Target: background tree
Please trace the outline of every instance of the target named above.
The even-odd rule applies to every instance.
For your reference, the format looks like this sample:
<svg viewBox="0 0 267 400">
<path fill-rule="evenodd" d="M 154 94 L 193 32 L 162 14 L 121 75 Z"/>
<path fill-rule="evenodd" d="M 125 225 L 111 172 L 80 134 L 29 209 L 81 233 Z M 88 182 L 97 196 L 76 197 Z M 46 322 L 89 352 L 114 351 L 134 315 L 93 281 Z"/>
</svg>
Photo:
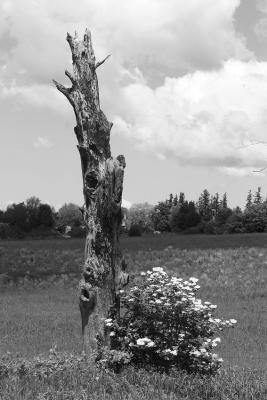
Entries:
<svg viewBox="0 0 267 400">
<path fill-rule="evenodd" d="M 243 225 L 245 229 L 246 232 L 263 232 L 267 230 L 267 202 L 262 202 L 264 203 L 257 204 L 253 204 L 247 209 L 245 209 L 243 216 Z"/>
<path fill-rule="evenodd" d="M 223 203 L 222 203 L 218 210 L 217 214 L 215 218 L 215 223 L 218 225 L 224 225 L 232 213 L 232 210 L 230 208 L 226 207 L 223 206 Z"/>
<path fill-rule="evenodd" d="M 171 193 L 169 197 L 169 200 L 168 202 L 170 209 L 173 205 L 173 194 Z"/>
<path fill-rule="evenodd" d="M 223 209 L 227 209 L 228 207 L 227 193 L 224 193 L 223 196 L 222 201 L 220 203 L 220 208 Z"/>
<path fill-rule="evenodd" d="M 146 203 L 133 204 L 129 209 L 127 213 L 126 227 L 127 227 L 128 231 L 132 225 L 137 225 L 140 227 L 141 232 L 149 232 L 153 231 L 153 223 L 151 218 L 154 207 L 154 206 L 146 202 Z"/>
<path fill-rule="evenodd" d="M 215 219 L 218 213 L 220 204 L 219 195 L 218 193 L 215 193 L 215 195 L 211 197 L 211 199 L 210 204 L 211 202 L 212 215 Z"/>
<path fill-rule="evenodd" d="M 242 211 L 240 207 L 237 207 L 233 209 L 231 214 L 227 219 L 227 220 L 225 224 L 225 230 L 223 230 L 227 233 L 243 233 L 246 231 L 243 222 L 243 215 Z"/>
<path fill-rule="evenodd" d="M 67 33 L 67 38 L 72 54 L 73 74 L 65 70 L 66 76 L 70 79 L 72 86 L 68 88 L 54 81 L 57 88 L 67 98 L 74 110 L 77 125 L 74 129 L 77 137 L 82 169 L 84 201 L 83 214 L 87 232 L 85 248 L 85 259 L 79 294 L 79 302 L 82 320 L 82 330 L 85 341 L 90 343 L 90 348 L 94 347 L 96 337 L 98 342 L 108 346 L 109 342 L 108 331 L 105 327 L 105 320 L 112 312 L 119 314 L 119 288 L 128 281 L 125 271 L 125 264 L 122 260 L 119 244 L 119 233 L 122 217 L 121 206 L 125 158 L 121 155 L 115 159 L 111 158 L 110 141 L 110 133 L 112 125 L 107 119 L 100 107 L 96 69 L 106 61 L 96 62 L 92 44 L 90 31 L 86 30 L 83 40 L 79 40 L 77 34 L 73 37 Z"/>
<path fill-rule="evenodd" d="M 39 211 L 39 225 L 44 227 L 47 228 L 51 228 L 54 226 L 55 222 L 53 211 L 49 204 L 40 204 Z"/>
<path fill-rule="evenodd" d="M 197 212 L 195 207 L 195 203 L 192 201 L 189 202 L 184 200 L 183 204 L 178 205 L 177 207 L 173 207 L 170 217 L 170 224 L 172 231 L 176 232 L 180 232 L 198 225 L 201 219 L 200 215 Z"/>
<path fill-rule="evenodd" d="M 27 230 L 28 222 L 28 216 L 27 209 L 24 203 L 22 201 L 21 203 L 9 205 L 6 210 L 4 216 L 4 221 L 14 227 L 16 227 L 22 231 L 23 231 Z"/>
<path fill-rule="evenodd" d="M 178 197 L 176 193 L 173 199 L 173 205 L 174 207 L 178 205 Z"/>
<path fill-rule="evenodd" d="M 246 205 L 245 208 L 248 209 L 252 204 L 252 193 L 251 188 L 248 193 L 246 201 Z"/>
<path fill-rule="evenodd" d="M 258 187 L 257 191 L 255 192 L 253 200 L 253 204 L 260 204 L 262 203 L 261 188 L 262 187 Z"/>
<path fill-rule="evenodd" d="M 152 223 L 153 221 L 154 230 L 162 232 L 169 232 L 170 230 L 170 220 L 169 222 L 170 216 L 170 210 L 169 205 L 165 202 L 159 202 L 154 208 L 154 209 L 151 215 Z"/>
<path fill-rule="evenodd" d="M 212 218 L 212 210 L 210 202 L 210 194 L 207 189 L 204 189 L 199 198 L 198 203 L 198 210 L 201 217 L 203 221 L 210 221 Z"/>
<path fill-rule="evenodd" d="M 0 210 L 0 223 L 3 223 L 4 221 L 4 211 L 2 210 Z"/>
<path fill-rule="evenodd" d="M 57 226 L 59 230 L 63 232 L 65 231 L 67 226 L 71 228 L 80 226 L 85 223 L 84 222 L 83 216 L 81 210 L 79 206 L 73 203 L 66 203 L 58 210 L 57 217 Z"/>
<path fill-rule="evenodd" d="M 32 196 L 25 201 L 25 205 L 27 210 L 27 219 L 28 229 L 31 230 L 38 227 L 40 225 L 39 216 L 39 211 L 41 203 L 40 199 L 34 196 Z"/>
<path fill-rule="evenodd" d="M 185 194 L 182 192 L 180 192 L 178 202 L 178 204 L 183 205 L 185 201 Z"/>
</svg>

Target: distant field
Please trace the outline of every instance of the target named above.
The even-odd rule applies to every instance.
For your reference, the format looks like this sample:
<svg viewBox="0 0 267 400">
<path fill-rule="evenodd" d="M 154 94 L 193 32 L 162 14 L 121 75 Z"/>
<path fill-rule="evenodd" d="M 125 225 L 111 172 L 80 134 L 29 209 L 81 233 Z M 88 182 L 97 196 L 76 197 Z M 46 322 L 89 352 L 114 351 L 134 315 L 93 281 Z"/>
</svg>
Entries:
<svg viewBox="0 0 267 400">
<path fill-rule="evenodd" d="M 189 249 L 208 249 L 223 248 L 221 249 L 244 247 L 258 247 L 262 248 L 267 247 L 267 233 L 235 234 L 231 235 L 227 234 L 221 235 L 181 235 L 168 233 L 159 235 L 146 234 L 140 237 L 128 237 L 127 235 L 123 234 L 120 239 L 122 249 L 131 252 L 135 252 L 139 250 L 162 250 L 171 244 L 174 248 Z M 28 247 L 34 250 L 46 249 L 61 250 L 79 250 L 83 251 L 84 247 L 85 239 L 47 239 L 43 240 L 29 240 L 7 241 L 0 240 L 0 247 L 16 249 Z"/>
</svg>

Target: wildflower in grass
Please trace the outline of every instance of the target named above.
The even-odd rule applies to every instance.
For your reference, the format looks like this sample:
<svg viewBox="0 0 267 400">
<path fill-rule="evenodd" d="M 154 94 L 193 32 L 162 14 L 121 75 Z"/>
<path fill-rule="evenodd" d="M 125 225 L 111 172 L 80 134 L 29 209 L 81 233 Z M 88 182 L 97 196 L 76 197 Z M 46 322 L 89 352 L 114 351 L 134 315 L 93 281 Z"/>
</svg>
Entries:
<svg viewBox="0 0 267 400">
<path fill-rule="evenodd" d="M 233 319 L 231 319 L 229 320 L 231 324 L 236 324 L 237 322 L 237 320 Z"/>
<path fill-rule="evenodd" d="M 165 273 L 162 267 L 155 267 L 151 270 L 154 272 L 157 272 L 165 274 Z"/>
</svg>

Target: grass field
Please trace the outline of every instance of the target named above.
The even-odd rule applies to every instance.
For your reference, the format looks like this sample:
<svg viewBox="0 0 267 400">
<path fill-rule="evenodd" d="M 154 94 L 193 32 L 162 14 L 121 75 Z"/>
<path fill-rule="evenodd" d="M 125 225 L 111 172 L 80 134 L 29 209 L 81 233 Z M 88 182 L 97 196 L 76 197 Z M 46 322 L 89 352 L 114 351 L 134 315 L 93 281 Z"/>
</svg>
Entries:
<svg viewBox="0 0 267 400">
<path fill-rule="evenodd" d="M 183 278 L 194 276 L 198 277 L 201 288 L 198 296 L 205 300 L 209 300 L 218 305 L 217 317 L 235 318 L 238 322 L 237 327 L 222 334 L 222 343 L 217 352 L 224 358 L 224 368 L 220 376 L 211 379 L 189 376 L 183 373 L 169 377 L 146 372 L 126 371 L 117 376 L 97 372 L 92 366 L 71 371 L 62 371 L 55 376 L 38 378 L 31 376 L 8 376 L 0 381 L 0 399 L 39 399 L 43 400 L 66 399 L 197 399 L 264 399 L 266 395 L 263 382 L 264 372 L 267 361 L 265 347 L 267 318 L 266 299 L 267 235 L 188 236 L 164 235 L 157 237 L 130 238 L 122 237 L 122 243 L 129 270 L 135 280 L 140 271 L 150 269 L 155 266 L 165 266 L 166 270 Z M 64 352 L 78 355 L 81 351 L 80 328 L 80 319 L 77 304 L 77 286 L 79 270 L 83 255 L 83 240 L 65 240 L 51 241 L 42 241 L 0 242 L 0 273 L 2 277 L 2 283 L 0 295 L 0 353 L 2 357 L 9 351 L 8 359 L 25 358 L 29 360 L 40 354 L 48 354 L 50 348 L 56 345 L 60 354 Z"/>
</svg>

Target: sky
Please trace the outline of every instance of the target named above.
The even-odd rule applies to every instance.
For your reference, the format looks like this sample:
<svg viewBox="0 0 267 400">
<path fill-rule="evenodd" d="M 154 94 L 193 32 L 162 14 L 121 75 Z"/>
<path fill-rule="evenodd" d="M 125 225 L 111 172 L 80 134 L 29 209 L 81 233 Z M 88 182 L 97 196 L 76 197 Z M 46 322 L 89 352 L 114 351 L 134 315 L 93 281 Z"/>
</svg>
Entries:
<svg viewBox="0 0 267 400">
<path fill-rule="evenodd" d="M 87 26 L 91 31 L 97 61 L 111 53 L 111 57 L 98 70 L 101 107 L 108 119 L 114 123 L 111 134 L 112 155 L 125 154 L 126 164 L 123 197 L 129 203 L 148 202 L 154 204 L 174 193 L 184 192 L 187 199 L 197 200 L 205 187 L 211 194 L 227 192 L 230 206 L 243 206 L 249 189 L 255 192 L 259 185 L 267 196 L 266 177 L 267 169 L 256 173 L 267 165 L 267 0 L 78 0 L 0 0 L 0 209 L 12 202 L 20 202 L 33 195 L 57 208 L 66 202 L 83 203 L 81 167 L 74 131 L 75 120 L 73 111 L 65 97 L 53 87 L 52 78 L 67 84 L 64 71 L 71 68 L 71 55 L 66 39 L 66 33 L 83 35 Z"/>
</svg>

